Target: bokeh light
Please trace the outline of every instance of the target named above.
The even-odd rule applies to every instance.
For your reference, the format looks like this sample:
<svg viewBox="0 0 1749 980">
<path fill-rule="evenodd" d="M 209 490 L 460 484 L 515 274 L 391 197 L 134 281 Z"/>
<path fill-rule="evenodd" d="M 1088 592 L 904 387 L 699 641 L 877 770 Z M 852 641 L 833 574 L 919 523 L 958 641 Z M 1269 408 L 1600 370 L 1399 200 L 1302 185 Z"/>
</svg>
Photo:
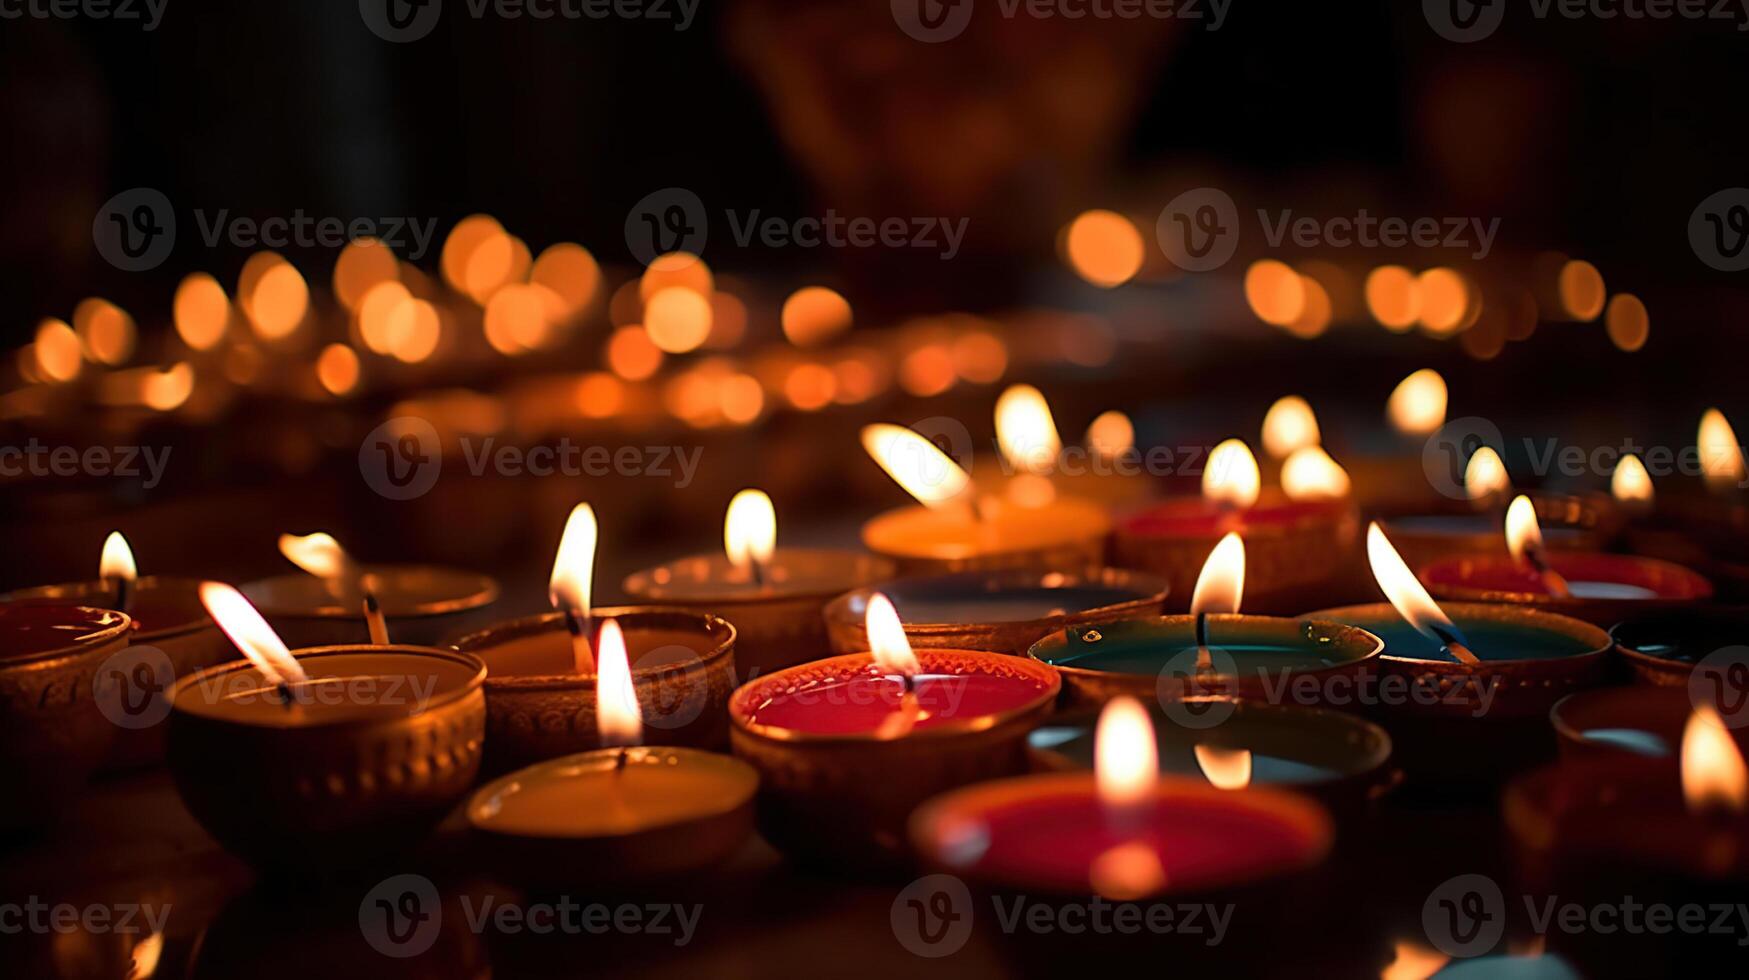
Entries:
<svg viewBox="0 0 1749 980">
<path fill-rule="evenodd" d="M 1090 210 L 1076 217 L 1067 228 L 1064 238 L 1064 250 L 1067 261 L 1077 274 L 1094 285 L 1110 288 L 1130 280 L 1141 268 L 1145 252 L 1143 237 L 1133 222 L 1124 216 L 1110 210 Z"/>
<path fill-rule="evenodd" d="M 223 339 L 230 313 L 230 303 L 223 288 L 213 276 L 204 272 L 195 272 L 185 277 L 178 286 L 173 299 L 173 321 L 178 334 L 186 345 L 196 351 L 210 350 Z"/>
</svg>

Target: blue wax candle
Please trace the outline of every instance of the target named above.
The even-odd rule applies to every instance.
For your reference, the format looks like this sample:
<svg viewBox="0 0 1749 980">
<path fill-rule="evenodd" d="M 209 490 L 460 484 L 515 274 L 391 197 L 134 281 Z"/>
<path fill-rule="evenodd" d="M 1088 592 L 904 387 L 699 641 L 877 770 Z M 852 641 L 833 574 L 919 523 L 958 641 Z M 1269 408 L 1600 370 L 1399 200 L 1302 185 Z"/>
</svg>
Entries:
<svg viewBox="0 0 1749 980">
<path fill-rule="evenodd" d="M 1325 623 L 1269 617 L 1220 615 L 1208 617 L 1207 646 L 1227 658 L 1241 676 L 1297 669 L 1313 670 L 1357 663 L 1369 657 L 1376 646 L 1368 636 Z M 1042 641 L 1031 650 L 1032 656 L 1056 667 L 1136 675 L 1158 675 L 1164 668 L 1196 654 L 1195 616 L 1173 616 L 1126 621 L 1072 629 Z"/>
<path fill-rule="evenodd" d="M 1532 626 L 1454 616 L 1452 620 L 1467 640 L 1469 649 L 1482 661 L 1542 660 L 1563 658 L 1592 652 L 1596 648 L 1568 634 L 1549 629 L 1540 629 Z M 1384 656 L 1405 659 L 1439 661 L 1452 661 L 1439 644 L 1423 635 L 1399 617 L 1384 619 L 1348 617 L 1342 620 L 1378 635 L 1385 643 Z"/>
</svg>

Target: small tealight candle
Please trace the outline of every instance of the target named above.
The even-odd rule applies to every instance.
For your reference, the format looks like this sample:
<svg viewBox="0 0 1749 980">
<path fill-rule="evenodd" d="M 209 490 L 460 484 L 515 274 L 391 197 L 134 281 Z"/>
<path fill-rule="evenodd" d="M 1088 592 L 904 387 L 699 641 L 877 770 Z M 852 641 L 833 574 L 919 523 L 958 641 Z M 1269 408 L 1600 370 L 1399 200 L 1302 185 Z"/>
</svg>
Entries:
<svg viewBox="0 0 1749 980">
<path fill-rule="evenodd" d="M 894 574 L 894 565 L 885 559 L 847 550 L 776 548 L 776 514 L 769 498 L 760 490 L 742 490 L 731 502 L 725 518 L 725 551 L 723 555 L 690 557 L 629 576 L 623 587 L 634 600 L 723 616 L 736 627 L 736 665 L 742 676 L 756 676 L 813 658 L 825 646 L 827 633 L 821 610 L 832 598 L 848 590 L 888 579 Z"/>
<path fill-rule="evenodd" d="M 1022 507 L 1042 506 L 1059 496 L 1084 500 L 1104 507 L 1133 503 L 1149 496 L 1152 482 L 1137 466 L 1133 472 L 1122 472 L 1124 458 L 1133 452 L 1134 429 L 1127 417 L 1115 411 L 1102 414 L 1088 430 L 1086 446 L 1066 451 L 1049 404 L 1042 393 L 1032 385 L 1018 384 L 1008 387 L 997 400 L 994 420 L 1000 459 L 975 467 L 973 474 L 980 495 L 1005 498 Z"/>
<path fill-rule="evenodd" d="M 904 821 L 921 800 L 964 782 L 1025 771 L 1025 733 L 1049 711 L 1060 690 L 1055 671 L 1041 664 L 990 652 L 940 649 L 913 652 L 892 603 L 878 594 L 867 605 L 868 652 L 805 663 L 749 682 L 735 692 L 729 705 L 734 751 L 761 772 L 759 822 L 765 838 L 794 857 L 841 867 L 879 867 L 893 864 L 901 857 Z"/>
<path fill-rule="evenodd" d="M 1119 569 L 1094 569 L 1078 574 L 1016 570 L 907 578 L 887 583 L 879 589 L 896 605 L 912 647 L 986 650 L 1023 656 L 1034 642 L 1060 629 L 1159 613 L 1167 592 L 1166 582 L 1151 575 Z M 866 646 L 864 620 L 873 589 L 859 589 L 839 597 L 826 607 L 825 618 L 834 653 L 856 653 Z"/>
<path fill-rule="evenodd" d="M 1749 644 L 1749 608 L 1685 609 L 1649 613 L 1625 619 L 1611 627 L 1610 633 L 1638 683 L 1688 687 L 1697 666 L 1713 655 Z M 1729 685 L 1749 695 L 1749 668 L 1740 668 L 1737 673 L 1743 679 Z M 1722 671 L 1729 668 L 1731 660 L 1715 659 Z"/>
<path fill-rule="evenodd" d="M 82 786 L 104 756 L 117 727 L 102 714 L 93 695 L 97 673 L 105 661 L 128 645 L 134 621 L 119 611 L 35 600 L 0 601 L 0 782 L 7 788 L 0 800 L 0 830 L 22 829 L 46 820 Z"/>
<path fill-rule="evenodd" d="M 1510 555 L 1450 557 L 1421 567 L 1419 574 L 1433 594 L 1443 599 L 1502 602 L 1537 606 L 1609 627 L 1626 615 L 1666 607 L 1676 607 L 1710 600 L 1714 591 L 1707 579 L 1684 567 L 1655 559 L 1593 552 L 1556 552 L 1545 549 L 1533 502 L 1521 494 L 1508 507 L 1504 529 Z"/>
<path fill-rule="evenodd" d="M 1668 482 L 1663 490 L 1655 490 L 1649 473 L 1636 457 L 1623 457 L 1612 477 L 1612 491 L 1632 516 L 1625 537 L 1632 552 L 1677 563 L 1707 575 L 1732 602 L 1749 602 L 1749 481 L 1741 447 L 1730 423 L 1716 407 L 1704 412 L 1697 431 L 1695 451 L 1699 459 L 1702 479 Z"/>
<path fill-rule="evenodd" d="M 1635 685 L 1601 688 L 1575 693 L 1554 704 L 1549 720 L 1559 740 L 1563 758 L 1577 758 L 1605 754 L 1627 753 L 1639 756 L 1675 758 L 1697 702 L 1696 693 L 1685 687 Z M 1749 728 L 1735 728 L 1731 732 L 1740 749 L 1749 749 Z M 1716 711 L 1725 692 L 1707 691 L 1705 695 Z"/>
<path fill-rule="evenodd" d="M 1216 694 L 1266 699 L 1272 691 L 1297 690 L 1302 677 L 1320 686 L 1335 676 L 1352 682 L 1369 672 L 1380 647 L 1379 640 L 1360 629 L 1329 621 L 1238 615 L 1247 579 L 1247 546 L 1237 534 L 1228 534 L 1209 554 L 1193 591 L 1190 615 L 1155 617 L 1070 628 L 1043 638 L 1028 651 L 1030 657 L 1059 669 L 1070 703 L 1097 704 L 1117 695 L 1169 698 Z"/>
<path fill-rule="evenodd" d="M 912 574 L 1005 568 L 1073 568 L 1099 564 L 1103 557 L 1110 521 L 1102 506 L 1074 497 L 1056 497 L 1043 501 L 1017 502 L 1008 497 L 981 496 L 966 471 L 921 435 L 896 425 L 876 424 L 862 429 L 863 448 L 920 504 L 883 513 L 864 524 L 861 537 L 870 551 L 894 561 L 901 572 Z"/>
<path fill-rule="evenodd" d="M 539 763 L 492 782 L 477 792 L 467 808 L 468 819 L 487 853 L 485 865 L 526 887 L 604 886 L 650 882 L 695 872 L 720 862 L 742 845 L 753 831 L 753 800 L 759 777 L 749 765 L 730 757 L 692 749 L 642 747 L 641 713 L 633 685 L 624 638 L 615 621 L 604 621 L 599 638 L 600 702 L 596 717 L 603 749 Z"/>
<path fill-rule="evenodd" d="M 1249 587 L 1256 605 L 1279 612 L 1304 604 L 1305 593 L 1322 587 L 1343 568 L 1354 542 L 1358 519 L 1347 488 L 1347 475 L 1321 451 L 1305 456 L 1295 465 L 1292 490 L 1264 490 L 1255 458 L 1242 440 L 1230 439 L 1215 447 L 1206 461 L 1200 497 L 1173 497 L 1119 520 L 1113 539 L 1114 564 L 1158 574 L 1169 582 L 1172 595 L 1188 598 L 1205 556 L 1220 538 L 1235 533 L 1243 535 L 1251 560 Z"/>
<path fill-rule="evenodd" d="M 247 658 L 181 678 L 172 690 L 168 757 L 178 791 L 190 814 L 226 848 L 263 870 L 313 878 L 384 858 L 417 841 L 463 797 L 478 773 L 485 724 L 484 667 L 475 657 L 453 651 L 411 646 L 338 646 L 291 651 L 242 595 L 227 585 L 203 583 L 200 596 L 215 621 Z"/>
</svg>

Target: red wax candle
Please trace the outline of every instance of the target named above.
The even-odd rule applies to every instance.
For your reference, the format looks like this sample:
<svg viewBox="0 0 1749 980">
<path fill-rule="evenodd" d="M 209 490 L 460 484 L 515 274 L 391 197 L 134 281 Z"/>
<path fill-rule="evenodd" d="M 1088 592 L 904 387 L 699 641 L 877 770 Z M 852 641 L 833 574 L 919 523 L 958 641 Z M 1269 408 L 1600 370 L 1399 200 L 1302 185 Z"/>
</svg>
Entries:
<svg viewBox="0 0 1749 980">
<path fill-rule="evenodd" d="M 1421 567 L 1417 575 L 1437 599 L 1484 601 L 1534 605 L 1608 627 L 1629 616 L 1668 607 L 1707 601 L 1713 597 L 1712 585 L 1702 575 L 1680 565 L 1649 558 L 1589 552 L 1547 552 L 1548 566 L 1566 580 L 1571 595 L 1563 597 L 1553 595 L 1547 582 L 1533 567 L 1508 555 L 1478 555 L 1449 558 Z"/>
</svg>

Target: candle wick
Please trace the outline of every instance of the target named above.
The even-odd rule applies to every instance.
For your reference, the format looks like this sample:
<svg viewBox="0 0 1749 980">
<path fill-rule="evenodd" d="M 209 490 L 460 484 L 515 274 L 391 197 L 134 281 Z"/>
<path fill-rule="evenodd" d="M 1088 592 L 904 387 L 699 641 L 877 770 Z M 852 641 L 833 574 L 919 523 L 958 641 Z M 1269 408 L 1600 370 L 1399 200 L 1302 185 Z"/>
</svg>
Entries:
<svg viewBox="0 0 1749 980">
<path fill-rule="evenodd" d="M 117 576 L 114 588 L 115 602 L 115 608 L 124 613 L 131 612 L 132 598 L 132 589 L 133 581 L 124 576 Z"/>
<path fill-rule="evenodd" d="M 581 613 L 574 610 L 565 610 L 564 615 L 567 629 L 571 637 L 576 671 L 581 674 L 590 674 L 595 672 L 595 663 L 590 641 L 591 625 L 591 617 L 586 613 Z"/>
<path fill-rule="evenodd" d="M 970 499 L 970 507 L 975 521 L 979 523 L 986 523 L 989 519 L 988 509 L 982 497 L 974 493 Z"/>
<path fill-rule="evenodd" d="M 1442 644 L 1442 651 L 1467 666 L 1480 666 L 1480 660 L 1454 632 L 1440 624 L 1435 624 L 1430 627 Z"/>
<path fill-rule="evenodd" d="M 766 583 L 765 571 L 763 562 L 759 558 L 753 557 L 749 559 L 749 563 L 752 579 L 755 585 L 760 587 L 764 587 Z"/>
<path fill-rule="evenodd" d="M 1556 598 L 1571 598 L 1571 593 L 1568 584 L 1564 578 L 1550 566 L 1545 555 L 1540 547 L 1528 546 L 1524 549 L 1524 557 L 1538 574 L 1550 595 Z"/>
<path fill-rule="evenodd" d="M 628 747 L 621 746 L 617 755 L 615 767 L 616 773 L 625 770 L 628 759 Z"/>
<path fill-rule="evenodd" d="M 390 641 L 385 618 L 376 595 L 371 591 L 366 591 L 363 598 L 363 608 L 371 645 L 388 646 Z"/>
<path fill-rule="evenodd" d="M 1195 616 L 1195 637 L 1197 648 L 1197 655 L 1196 672 L 1200 675 L 1213 672 L 1212 656 L 1208 646 L 1207 625 L 1207 612 L 1198 612 Z"/>
<path fill-rule="evenodd" d="M 292 694 L 289 683 L 281 679 L 276 685 L 276 692 L 281 700 L 281 704 L 289 710 L 293 704 Z"/>
</svg>

